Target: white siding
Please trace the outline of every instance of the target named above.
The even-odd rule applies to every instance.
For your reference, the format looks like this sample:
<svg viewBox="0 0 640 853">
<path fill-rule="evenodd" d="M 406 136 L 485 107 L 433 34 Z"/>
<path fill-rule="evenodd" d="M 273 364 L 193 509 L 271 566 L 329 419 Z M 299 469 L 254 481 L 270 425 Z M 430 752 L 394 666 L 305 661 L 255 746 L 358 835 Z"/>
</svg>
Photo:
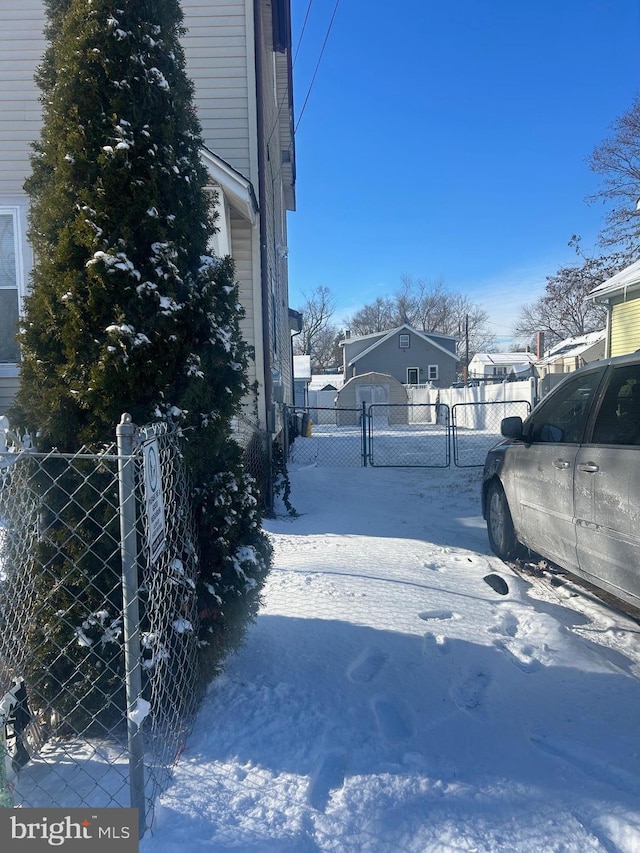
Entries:
<svg viewBox="0 0 640 853">
<path fill-rule="evenodd" d="M 45 47 L 43 32 L 44 14 L 41 0 L 1 0 L 0 5 L 0 115 L 0 199 L 10 196 L 23 196 L 23 181 L 30 170 L 29 160 L 30 144 L 38 138 L 41 113 L 37 88 L 33 80 L 34 70 L 41 60 Z"/>
<path fill-rule="evenodd" d="M 260 293 L 256 291 L 254 282 L 258 272 L 253 260 L 254 244 L 254 230 L 248 222 L 232 210 L 230 219 L 231 225 L 231 240 L 232 256 L 234 260 L 236 278 L 239 284 L 239 300 L 245 311 L 245 316 L 241 321 L 240 327 L 244 339 L 252 346 L 257 346 L 257 342 L 262 340 L 261 320 L 262 314 L 260 305 L 256 303 Z M 257 378 L 256 363 L 252 360 L 249 379 L 252 384 Z M 258 334 L 256 335 L 256 325 L 258 325 Z"/>
<path fill-rule="evenodd" d="M 251 82 L 253 63 L 253 44 L 249 41 L 254 28 L 249 4 L 242 0 L 227 0 L 223 3 L 216 3 L 209 0 L 184 0 L 182 5 L 187 33 L 183 40 L 187 62 L 187 72 L 195 84 L 196 106 L 206 146 L 257 185 L 257 172 L 252 174 L 250 99 L 255 96 Z"/>
</svg>

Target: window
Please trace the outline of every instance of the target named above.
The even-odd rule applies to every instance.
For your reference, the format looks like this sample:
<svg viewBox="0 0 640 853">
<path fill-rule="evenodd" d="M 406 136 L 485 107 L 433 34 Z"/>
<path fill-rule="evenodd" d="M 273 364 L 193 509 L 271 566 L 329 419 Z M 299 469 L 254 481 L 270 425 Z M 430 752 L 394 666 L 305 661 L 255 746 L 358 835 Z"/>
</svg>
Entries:
<svg viewBox="0 0 640 853">
<path fill-rule="evenodd" d="M 410 344 L 410 334 L 399 334 L 399 348 L 409 348 Z"/>
<path fill-rule="evenodd" d="M 598 369 L 565 381 L 527 421 L 526 432 L 531 442 L 541 442 L 581 443 L 584 434 L 590 402 L 598 386 L 604 369 Z"/>
<path fill-rule="evenodd" d="M 413 385 L 418 384 L 419 380 L 419 372 L 418 368 L 407 368 L 407 384 Z"/>
<path fill-rule="evenodd" d="M 18 294 L 20 277 L 19 262 L 17 218 L 17 212 L 11 209 L 0 208 L 0 363 L 17 363 L 19 356 L 16 338 L 19 306 Z"/>
<path fill-rule="evenodd" d="M 439 377 L 439 370 L 438 365 L 428 365 L 428 381 L 437 381 Z"/>
<path fill-rule="evenodd" d="M 624 445 L 640 445 L 640 365 L 635 364 L 614 369 L 612 377 L 599 410 L 594 426 L 592 443 Z"/>
</svg>

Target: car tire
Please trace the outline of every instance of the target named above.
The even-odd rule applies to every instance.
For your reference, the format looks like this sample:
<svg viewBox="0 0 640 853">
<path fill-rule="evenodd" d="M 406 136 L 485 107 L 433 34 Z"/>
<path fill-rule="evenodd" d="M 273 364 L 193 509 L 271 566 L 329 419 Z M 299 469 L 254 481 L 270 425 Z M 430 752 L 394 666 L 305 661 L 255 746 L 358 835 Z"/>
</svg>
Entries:
<svg viewBox="0 0 640 853">
<path fill-rule="evenodd" d="M 501 484 L 497 479 L 489 484 L 486 501 L 487 511 L 487 529 L 489 541 L 492 551 L 503 560 L 515 560 L 523 551 L 523 547 L 516 536 L 511 514 L 505 493 Z"/>
</svg>

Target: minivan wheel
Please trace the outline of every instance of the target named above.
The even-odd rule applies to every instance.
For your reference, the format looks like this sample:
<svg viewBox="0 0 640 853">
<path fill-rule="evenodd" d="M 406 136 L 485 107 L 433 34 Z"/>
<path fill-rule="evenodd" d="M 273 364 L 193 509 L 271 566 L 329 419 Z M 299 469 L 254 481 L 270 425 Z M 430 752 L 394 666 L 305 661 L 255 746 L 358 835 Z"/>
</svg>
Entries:
<svg viewBox="0 0 640 853">
<path fill-rule="evenodd" d="M 487 495 L 487 529 L 490 546 L 494 553 L 503 560 L 514 560 L 522 551 L 522 545 L 517 539 L 510 511 L 504 490 L 499 481 L 495 480 L 489 484 Z"/>
</svg>

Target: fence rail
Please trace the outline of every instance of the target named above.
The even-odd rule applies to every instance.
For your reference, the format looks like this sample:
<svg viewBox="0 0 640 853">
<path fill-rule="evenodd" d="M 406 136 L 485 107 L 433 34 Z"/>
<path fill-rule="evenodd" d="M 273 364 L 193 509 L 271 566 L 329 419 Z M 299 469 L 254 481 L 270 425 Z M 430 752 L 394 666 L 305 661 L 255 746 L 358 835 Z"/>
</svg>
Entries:
<svg viewBox="0 0 640 853">
<path fill-rule="evenodd" d="M 0 453 L 0 734 L 4 735 L 0 765 L 0 802 L 7 805 L 79 807 L 138 806 L 141 831 L 151 819 L 154 801 L 184 743 L 196 702 L 198 677 L 195 584 L 197 560 L 179 436 L 161 424 L 138 429 L 123 419 L 118 443 L 99 452 L 84 448 L 76 454 Z M 160 553 L 150 545 L 149 473 L 144 454 L 152 443 L 154 448 L 165 522 Z"/>
</svg>

